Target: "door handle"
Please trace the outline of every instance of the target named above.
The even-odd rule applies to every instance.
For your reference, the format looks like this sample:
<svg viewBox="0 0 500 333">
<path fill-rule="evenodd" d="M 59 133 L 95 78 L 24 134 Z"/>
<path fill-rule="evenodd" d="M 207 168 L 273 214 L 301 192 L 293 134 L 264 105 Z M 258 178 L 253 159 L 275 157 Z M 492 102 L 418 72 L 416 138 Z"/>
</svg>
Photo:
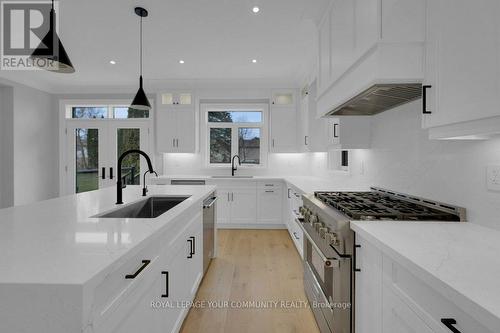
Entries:
<svg viewBox="0 0 500 333">
<path fill-rule="evenodd" d="M 110 177 L 109 175 L 110 179 L 113 179 L 113 167 L 110 167 Z"/>
<path fill-rule="evenodd" d="M 458 329 L 453 326 L 457 324 L 456 320 L 452 318 L 442 318 L 441 321 L 451 332 L 456 333 L 461 333 Z"/>
<path fill-rule="evenodd" d="M 142 260 L 142 265 L 135 273 L 130 275 L 130 274 L 125 276 L 125 279 L 134 279 L 149 265 L 151 261 L 149 260 Z"/>
<path fill-rule="evenodd" d="M 433 87 L 430 85 L 425 85 L 423 86 L 422 87 L 422 102 L 423 114 L 432 114 L 432 111 L 428 110 L 427 109 L 427 90 Z"/>
<path fill-rule="evenodd" d="M 106 179 L 105 173 L 105 169 L 107 168 L 103 167 L 102 168 L 102 179 Z"/>
<path fill-rule="evenodd" d="M 169 272 L 167 271 L 162 271 L 161 274 L 164 275 L 165 275 L 165 293 L 160 296 L 163 298 L 168 298 L 169 296 Z"/>
</svg>

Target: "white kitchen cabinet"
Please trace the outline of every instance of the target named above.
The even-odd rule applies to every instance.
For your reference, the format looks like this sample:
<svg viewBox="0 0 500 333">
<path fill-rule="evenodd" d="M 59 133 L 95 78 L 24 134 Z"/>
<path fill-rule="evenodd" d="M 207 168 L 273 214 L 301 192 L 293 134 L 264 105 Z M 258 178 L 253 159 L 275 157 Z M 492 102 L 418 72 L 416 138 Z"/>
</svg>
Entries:
<svg viewBox="0 0 500 333">
<path fill-rule="evenodd" d="M 422 106 L 430 113 L 423 115 L 423 127 L 431 128 L 488 118 L 500 116 L 500 111 L 498 107 L 500 87 L 500 69 L 499 64 L 500 54 L 499 45 L 500 39 L 499 26 L 500 3 L 496 0 L 481 0 L 477 1 L 457 0 L 445 0 L 441 1 L 427 1 L 426 63 L 424 84 L 428 85 L 426 105 Z M 464 134 L 476 134 L 468 132 L 466 125 Z"/>
<path fill-rule="evenodd" d="M 257 201 L 256 195 L 256 191 L 255 187 L 251 188 L 234 188 L 231 193 L 231 223 L 236 224 L 252 224 L 256 223 Z"/>
<path fill-rule="evenodd" d="M 257 189 L 257 222 L 264 224 L 282 224 L 282 206 L 283 196 L 282 192 L 281 188 L 261 188 Z"/>
<path fill-rule="evenodd" d="M 354 273 L 356 286 L 355 291 L 355 325 L 357 333 L 382 333 L 382 263 L 382 252 L 360 237 L 356 237 L 356 244 L 360 246 L 356 248 L 356 254 L 355 266 L 361 271 Z M 384 332 L 400 332 L 399 331 L 386 331 Z"/>
<path fill-rule="evenodd" d="M 328 118 L 328 147 L 331 149 L 367 149 L 371 147 L 371 130 L 372 118 L 369 116 L 342 116 L 337 118 Z"/>
<path fill-rule="evenodd" d="M 225 225 L 231 223 L 231 189 L 225 188 L 218 188 L 217 191 L 218 200 L 217 203 L 217 223 L 220 225 Z"/>
<path fill-rule="evenodd" d="M 309 129 L 309 110 L 310 98 L 306 89 L 302 94 L 302 97 L 300 103 L 298 122 L 298 138 L 297 136 L 298 144 L 298 149 L 302 152 L 306 152 L 310 151 L 310 142 L 311 144 Z"/>
<path fill-rule="evenodd" d="M 270 151 L 274 153 L 282 153 L 297 152 L 297 113 L 296 96 L 297 94 L 295 90 L 278 90 L 272 92 L 270 112 Z"/>
<path fill-rule="evenodd" d="M 331 74 L 331 34 L 330 15 L 325 15 L 319 26 L 318 33 L 318 76 L 317 74 L 318 80 L 319 91 L 323 91 L 329 86 L 332 81 Z"/>
<path fill-rule="evenodd" d="M 185 252 L 187 260 L 186 275 L 186 289 L 187 295 L 186 300 L 188 301 L 193 299 L 203 276 L 203 230 L 201 223 L 193 223 L 186 235 L 186 248 Z"/>
<path fill-rule="evenodd" d="M 396 295 L 395 295 L 393 291 L 384 286 L 383 293 L 384 294 L 383 301 L 383 326 L 384 332 L 413 333 L 435 333 L 415 312 Z M 367 323 L 367 326 L 371 324 Z"/>
<path fill-rule="evenodd" d="M 164 105 L 190 106 L 194 104 L 193 97 L 193 93 L 189 91 L 176 91 L 172 92 L 166 92 L 161 94 L 161 104 Z"/>
<path fill-rule="evenodd" d="M 462 309 L 439 290 L 434 288 L 384 252 L 372 243 L 356 234 L 356 244 L 361 246 L 356 248 L 356 256 L 355 265 L 360 271 L 355 273 L 355 314 L 356 312 L 355 323 L 356 332 L 368 332 L 372 333 L 387 332 L 416 332 L 420 333 L 445 332 L 452 332 L 443 324 L 442 319 L 450 318 L 457 322 L 452 326 L 462 332 L 471 332 L 494 333 L 489 329 L 472 317 L 466 309 Z"/>
<path fill-rule="evenodd" d="M 156 112 L 156 147 L 158 152 L 167 153 L 195 153 L 197 149 L 196 141 L 197 135 L 196 116 L 194 104 L 162 104 L 161 99 L 165 98 L 161 95 Z"/>
<path fill-rule="evenodd" d="M 297 219 L 299 216 L 299 209 L 302 205 L 302 198 L 303 192 L 298 189 L 292 185 L 288 183 L 286 192 L 285 197 L 286 202 L 284 212 L 284 216 L 286 220 L 286 225 L 291 238 L 300 256 L 303 257 L 303 232 L 301 228 L 298 223 Z"/>
</svg>

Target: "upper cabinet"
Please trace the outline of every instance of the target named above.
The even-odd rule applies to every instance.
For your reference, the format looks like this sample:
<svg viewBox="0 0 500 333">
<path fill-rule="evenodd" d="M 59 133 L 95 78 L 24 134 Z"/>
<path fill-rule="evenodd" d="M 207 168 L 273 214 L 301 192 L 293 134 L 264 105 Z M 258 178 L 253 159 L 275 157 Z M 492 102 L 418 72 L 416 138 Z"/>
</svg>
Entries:
<svg viewBox="0 0 500 333">
<path fill-rule="evenodd" d="M 498 18 L 500 14 L 500 2 L 496 0 L 480 0 L 476 1 L 458 0 L 427 1 L 427 19 L 425 83 L 425 105 L 423 105 L 423 128 L 430 128 L 430 138 L 476 137 L 500 132 L 500 110 L 499 106 L 500 78 L 500 51 L 500 22 Z"/>
<path fill-rule="evenodd" d="M 197 149 L 196 141 L 197 135 L 196 116 L 193 95 L 191 92 L 174 93 L 166 92 L 168 93 L 160 93 L 158 97 L 156 115 L 156 147 L 158 152 L 163 153 L 195 153 Z"/>
<path fill-rule="evenodd" d="M 188 92 L 186 91 L 182 92 L 176 91 L 178 92 L 166 92 L 161 94 L 161 104 L 164 105 L 170 105 L 187 106 L 191 106 L 194 104 L 192 92 Z"/>
<path fill-rule="evenodd" d="M 296 102 L 297 90 L 273 90 L 271 94 L 270 121 L 270 152 L 277 153 L 284 153 L 297 152 L 297 107 Z"/>
</svg>

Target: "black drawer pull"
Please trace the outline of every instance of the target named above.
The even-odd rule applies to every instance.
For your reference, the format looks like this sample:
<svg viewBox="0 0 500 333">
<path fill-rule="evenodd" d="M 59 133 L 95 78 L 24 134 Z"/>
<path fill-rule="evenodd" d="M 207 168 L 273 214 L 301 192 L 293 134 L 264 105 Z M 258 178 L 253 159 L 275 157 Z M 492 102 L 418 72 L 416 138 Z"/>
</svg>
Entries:
<svg viewBox="0 0 500 333">
<path fill-rule="evenodd" d="M 287 195 L 289 199 L 291 198 L 290 191 L 291 193 L 291 189 L 289 188 L 288 187 L 288 191 Z"/>
<path fill-rule="evenodd" d="M 126 274 L 125 279 L 134 279 L 149 265 L 151 261 L 149 260 L 142 260 L 142 266 L 132 275 L 127 275 Z"/>
<path fill-rule="evenodd" d="M 335 123 L 333 128 L 334 130 L 334 138 L 338 138 L 337 127 L 340 125 L 337 123 Z"/>
<path fill-rule="evenodd" d="M 429 89 L 433 87 L 430 85 L 425 85 L 423 86 L 422 87 L 422 102 L 423 114 L 432 114 L 432 111 L 427 110 L 427 89 Z"/>
<path fill-rule="evenodd" d="M 103 167 L 102 168 L 102 179 L 105 179 L 106 178 L 105 173 L 105 169 L 107 168 Z"/>
<path fill-rule="evenodd" d="M 461 333 L 458 329 L 453 326 L 457 324 L 456 320 L 452 318 L 442 318 L 441 321 L 451 332 L 456 333 Z"/>
<path fill-rule="evenodd" d="M 162 294 L 161 297 L 164 298 L 168 298 L 169 296 L 169 272 L 167 271 L 162 271 L 161 274 L 164 275 L 165 275 L 165 294 Z"/>
<path fill-rule="evenodd" d="M 113 179 L 113 167 L 110 167 L 110 179 Z"/>
</svg>

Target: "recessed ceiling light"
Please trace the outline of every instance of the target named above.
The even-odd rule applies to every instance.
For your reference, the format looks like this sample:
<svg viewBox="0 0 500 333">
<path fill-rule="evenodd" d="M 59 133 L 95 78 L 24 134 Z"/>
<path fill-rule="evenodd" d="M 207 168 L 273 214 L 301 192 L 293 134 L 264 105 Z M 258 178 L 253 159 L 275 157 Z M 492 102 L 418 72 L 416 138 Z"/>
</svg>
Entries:
<svg viewBox="0 0 500 333">
<path fill-rule="evenodd" d="M 116 63 L 116 61 L 112 60 L 110 60 L 110 64 L 115 65 Z"/>
<path fill-rule="evenodd" d="M 179 60 L 180 65 L 181 64 L 184 64 L 186 62 L 183 60 Z"/>
<path fill-rule="evenodd" d="M 260 10 L 260 8 L 258 6 L 254 6 L 252 9 L 253 13 L 257 14 Z"/>
<path fill-rule="evenodd" d="M 252 63 L 257 63 L 257 61 L 258 60 L 254 59 L 253 58 Z"/>
</svg>

